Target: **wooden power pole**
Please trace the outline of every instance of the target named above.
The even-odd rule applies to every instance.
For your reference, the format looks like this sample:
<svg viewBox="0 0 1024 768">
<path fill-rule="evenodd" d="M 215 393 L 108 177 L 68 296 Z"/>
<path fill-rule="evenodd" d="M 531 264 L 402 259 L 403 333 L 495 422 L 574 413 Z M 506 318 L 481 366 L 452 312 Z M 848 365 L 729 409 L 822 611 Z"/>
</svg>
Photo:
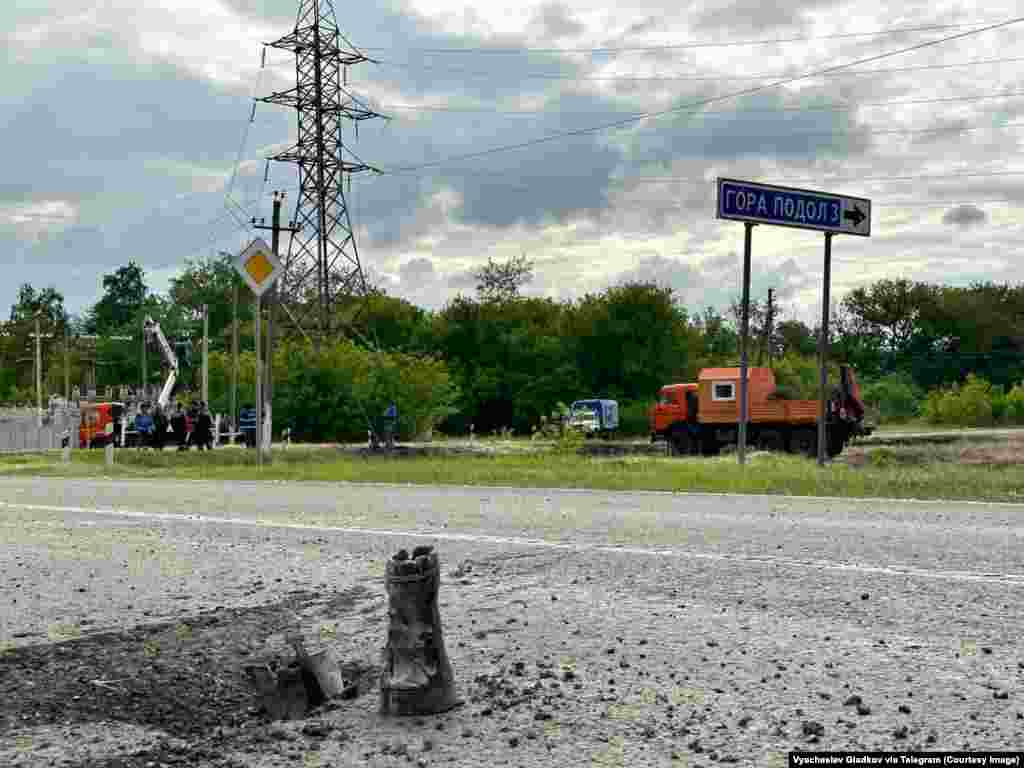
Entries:
<svg viewBox="0 0 1024 768">
<path fill-rule="evenodd" d="M 65 407 L 70 408 L 70 377 L 69 354 L 69 331 L 65 320 L 64 335 L 64 391 Z"/>
<path fill-rule="evenodd" d="M 272 412 L 273 382 L 273 363 L 275 335 L 275 316 L 279 296 L 277 283 L 268 291 L 267 336 L 266 340 L 265 371 L 263 378 L 263 416 L 268 426 L 266 440 L 269 445 L 271 439 L 273 419 Z M 289 222 L 288 226 L 281 226 L 281 209 L 285 196 L 284 192 L 274 191 L 273 199 L 272 222 L 270 226 L 253 223 L 255 229 L 271 230 L 271 249 L 275 258 L 279 258 L 280 232 L 285 231 L 293 234 L 301 229 L 293 222 Z"/>
<path fill-rule="evenodd" d="M 42 364 L 41 353 L 41 333 L 39 315 L 37 314 L 35 318 L 35 373 L 37 400 L 37 426 L 42 427 L 42 385 L 41 368 Z"/>
<path fill-rule="evenodd" d="M 148 378 L 147 363 L 147 349 L 145 323 L 145 317 L 142 318 L 141 364 L 140 401 L 145 401 L 147 398 L 147 393 L 146 391 Z"/>
<path fill-rule="evenodd" d="M 239 340 L 238 313 L 238 281 L 236 276 L 233 280 L 232 298 L 233 314 L 232 341 L 232 368 L 230 404 L 231 412 L 231 432 L 238 432 L 238 416 L 237 401 L 239 354 L 238 344 Z"/>
<path fill-rule="evenodd" d="M 208 304 L 203 304 L 203 361 L 202 366 L 201 399 L 206 406 L 209 407 L 209 391 L 208 387 L 209 381 L 209 308 Z"/>
</svg>

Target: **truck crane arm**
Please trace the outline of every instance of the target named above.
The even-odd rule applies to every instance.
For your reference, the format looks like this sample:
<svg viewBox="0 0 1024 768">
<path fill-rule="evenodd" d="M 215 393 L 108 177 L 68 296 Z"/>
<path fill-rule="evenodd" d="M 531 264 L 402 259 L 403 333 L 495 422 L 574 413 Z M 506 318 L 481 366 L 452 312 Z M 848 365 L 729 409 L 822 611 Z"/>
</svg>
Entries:
<svg viewBox="0 0 1024 768">
<path fill-rule="evenodd" d="M 179 372 L 178 360 L 166 338 L 159 324 L 147 315 L 144 326 L 147 337 L 152 336 L 156 338 L 165 362 L 170 370 L 157 402 L 164 409 L 168 406 Z"/>
</svg>

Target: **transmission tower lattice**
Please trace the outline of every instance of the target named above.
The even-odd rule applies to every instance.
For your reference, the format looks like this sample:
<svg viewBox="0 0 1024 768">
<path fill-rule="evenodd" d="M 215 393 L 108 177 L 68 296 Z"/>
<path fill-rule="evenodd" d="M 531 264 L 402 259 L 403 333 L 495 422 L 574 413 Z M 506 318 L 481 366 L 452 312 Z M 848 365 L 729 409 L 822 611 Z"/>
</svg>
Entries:
<svg viewBox="0 0 1024 768">
<path fill-rule="evenodd" d="M 339 31 L 331 0 L 301 0 L 294 31 L 267 46 L 294 53 L 296 64 L 296 87 L 256 101 L 292 107 L 298 113 L 298 141 L 293 147 L 268 159 L 299 165 L 299 191 L 294 219 L 300 230 L 292 233 L 276 293 L 291 319 L 304 333 L 313 330 L 321 340 L 337 332 L 335 310 L 341 298 L 367 295 L 367 285 L 361 264 L 344 191 L 345 180 L 351 183 L 349 174 L 376 169 L 361 161 L 343 142 L 343 126 L 349 120 L 357 137 L 359 121 L 382 116 L 365 105 L 347 89 L 347 67 L 371 60 L 356 49 Z"/>
</svg>

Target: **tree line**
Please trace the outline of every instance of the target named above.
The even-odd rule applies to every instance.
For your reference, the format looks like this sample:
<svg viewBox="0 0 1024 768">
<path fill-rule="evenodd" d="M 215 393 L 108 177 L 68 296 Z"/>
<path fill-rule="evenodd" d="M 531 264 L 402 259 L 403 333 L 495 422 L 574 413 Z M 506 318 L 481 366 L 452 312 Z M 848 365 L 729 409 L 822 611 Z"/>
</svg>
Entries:
<svg viewBox="0 0 1024 768">
<path fill-rule="evenodd" d="M 508 428 L 526 435 L 561 404 L 592 396 L 619 399 L 625 431 L 645 432 L 647 409 L 662 384 L 693 380 L 702 367 L 739 364 L 739 303 L 690 313 L 666 286 L 632 281 L 569 300 L 524 296 L 534 266 L 524 256 L 501 263 L 492 260 L 476 272 L 476 292 L 455 297 L 438 311 L 428 311 L 377 289 L 336 309 L 347 339 L 317 348 L 283 324 L 274 361 L 275 421 L 307 440 L 358 438 L 392 398 L 399 402 L 402 432 L 407 435 L 434 427 L 447 432 L 482 434 Z M 143 268 L 132 262 L 103 277 L 102 298 L 79 316 L 70 316 L 57 289 L 22 286 L 0 339 L 0 401 L 33 401 L 32 336 L 37 316 L 44 336 L 44 370 L 47 393 L 63 393 L 65 352 L 72 385 L 93 377 L 96 386 L 140 383 L 142 318 L 152 315 L 175 346 L 184 369 L 180 389 L 184 398 L 197 389 L 203 305 L 209 305 L 211 405 L 227 411 L 233 313 L 232 294 L 239 282 L 229 256 L 187 262 L 164 295 L 148 289 Z M 983 283 L 955 287 L 888 278 L 850 292 L 833 307 L 828 340 L 830 360 L 853 365 L 868 397 L 885 419 L 922 415 L 928 392 L 963 384 L 971 374 L 999 392 L 1010 392 L 1024 377 L 1024 287 Z M 750 363 L 773 365 L 778 379 L 798 397 L 817 397 L 816 347 L 820 330 L 795 318 L 788 307 L 769 308 L 763 299 L 750 303 Z M 237 293 L 241 362 L 239 403 L 254 398 L 254 308 L 251 293 L 243 286 Z M 158 353 L 150 351 L 146 383 L 156 386 L 164 380 Z"/>
</svg>

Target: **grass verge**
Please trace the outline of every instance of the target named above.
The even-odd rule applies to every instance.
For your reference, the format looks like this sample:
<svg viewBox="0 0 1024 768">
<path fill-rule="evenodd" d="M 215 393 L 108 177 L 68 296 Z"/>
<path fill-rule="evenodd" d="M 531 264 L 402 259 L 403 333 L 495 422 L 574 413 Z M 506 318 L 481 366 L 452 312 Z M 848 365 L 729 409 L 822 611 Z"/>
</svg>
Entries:
<svg viewBox="0 0 1024 768">
<path fill-rule="evenodd" d="M 957 461 L 956 453 L 921 449 L 887 449 L 879 461 L 865 460 L 857 467 L 838 461 L 821 469 L 811 460 L 785 455 L 753 453 L 742 468 L 732 456 L 710 459 L 686 459 L 639 456 L 600 458 L 556 454 L 420 457 L 361 457 L 329 449 L 309 450 L 295 448 L 275 454 L 273 463 L 258 471 L 252 451 L 223 450 L 205 454 L 119 452 L 115 466 L 104 468 L 102 452 L 77 451 L 70 465 L 62 465 L 59 454 L 0 457 L 0 476 L 37 476 L 91 478 L 149 478 L 214 480 L 345 481 L 461 485 L 744 493 L 854 497 L 934 498 L 1024 502 L 1024 465 L 963 464 Z"/>
</svg>

